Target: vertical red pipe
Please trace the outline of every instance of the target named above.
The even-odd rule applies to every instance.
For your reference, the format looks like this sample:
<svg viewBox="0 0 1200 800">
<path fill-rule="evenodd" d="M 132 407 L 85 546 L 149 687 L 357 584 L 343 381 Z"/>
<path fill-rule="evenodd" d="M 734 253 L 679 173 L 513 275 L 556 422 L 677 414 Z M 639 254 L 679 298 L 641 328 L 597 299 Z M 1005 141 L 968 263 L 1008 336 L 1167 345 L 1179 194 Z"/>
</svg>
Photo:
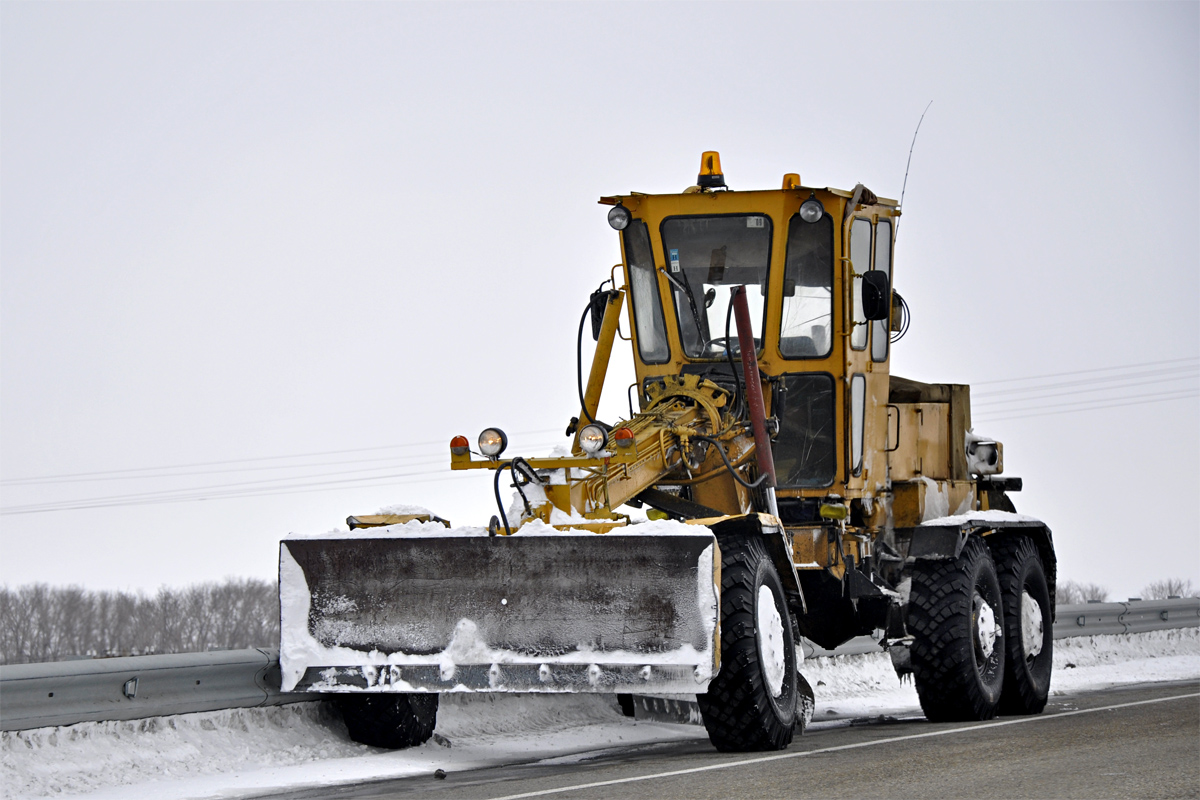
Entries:
<svg viewBox="0 0 1200 800">
<path fill-rule="evenodd" d="M 732 289 L 732 300 L 745 382 L 746 398 L 751 420 L 759 473 L 768 475 L 766 487 L 775 487 L 777 483 L 772 451 L 766 427 L 765 406 L 763 398 L 755 345 L 744 286 L 737 286 Z"/>
</svg>

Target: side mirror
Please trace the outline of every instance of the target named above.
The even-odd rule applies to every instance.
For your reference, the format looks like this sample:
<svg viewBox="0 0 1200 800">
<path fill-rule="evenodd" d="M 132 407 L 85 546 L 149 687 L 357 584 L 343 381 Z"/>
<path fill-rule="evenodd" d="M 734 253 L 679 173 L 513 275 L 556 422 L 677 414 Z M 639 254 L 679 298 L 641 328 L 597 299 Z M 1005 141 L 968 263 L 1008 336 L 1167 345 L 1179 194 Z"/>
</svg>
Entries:
<svg viewBox="0 0 1200 800">
<path fill-rule="evenodd" d="M 611 290 L 598 290 L 590 294 L 589 303 L 593 339 L 598 342 L 601 331 L 603 320 L 608 304 L 615 298 L 616 292 Z"/>
<path fill-rule="evenodd" d="M 871 270 L 862 275 L 862 307 L 866 320 L 870 321 L 887 320 L 890 310 L 890 287 L 887 275 L 882 270 Z"/>
</svg>

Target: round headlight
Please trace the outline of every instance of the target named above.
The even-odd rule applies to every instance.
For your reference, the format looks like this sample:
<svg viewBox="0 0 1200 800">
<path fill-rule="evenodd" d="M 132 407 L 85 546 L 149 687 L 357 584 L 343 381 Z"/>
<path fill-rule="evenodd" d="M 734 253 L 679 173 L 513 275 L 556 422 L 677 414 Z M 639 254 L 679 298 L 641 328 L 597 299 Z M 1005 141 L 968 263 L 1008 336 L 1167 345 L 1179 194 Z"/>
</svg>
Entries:
<svg viewBox="0 0 1200 800">
<path fill-rule="evenodd" d="M 620 205 L 617 205 L 610 209 L 607 216 L 610 226 L 616 230 L 620 231 L 625 229 L 629 224 L 631 220 L 631 215 L 628 209 Z"/>
<path fill-rule="evenodd" d="M 603 449 L 605 445 L 607 437 L 606 431 L 600 425 L 589 424 L 580 431 L 579 439 L 579 443 L 582 449 L 589 455 L 593 455 Z"/>
<path fill-rule="evenodd" d="M 803 221 L 810 223 L 814 223 L 820 220 L 824 214 L 824 208 L 820 201 L 813 197 L 803 203 L 799 209 L 799 213 Z"/>
<path fill-rule="evenodd" d="M 478 444 L 480 452 L 489 458 L 495 458 L 503 452 L 507 445 L 507 438 L 504 432 L 497 428 L 488 428 L 481 433 L 478 439 Z"/>
</svg>

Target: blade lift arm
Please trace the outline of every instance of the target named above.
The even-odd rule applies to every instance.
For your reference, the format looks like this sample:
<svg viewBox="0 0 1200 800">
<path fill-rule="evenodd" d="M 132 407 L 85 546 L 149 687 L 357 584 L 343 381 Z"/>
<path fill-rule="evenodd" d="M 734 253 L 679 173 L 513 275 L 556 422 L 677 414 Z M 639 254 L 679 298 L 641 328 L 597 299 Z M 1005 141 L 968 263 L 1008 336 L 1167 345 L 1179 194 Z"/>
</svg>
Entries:
<svg viewBox="0 0 1200 800">
<path fill-rule="evenodd" d="M 763 485 L 770 511 L 774 512 L 774 472 L 766 429 L 761 387 L 753 380 L 747 392 L 750 421 L 736 419 L 729 413 L 730 391 L 696 375 L 666 376 L 661 383 L 649 386 L 647 407 L 615 428 L 599 423 L 609 432 L 605 448 L 590 456 L 581 449 L 576 429 L 572 455 L 564 457 L 505 459 L 475 459 L 464 449 L 450 457 L 452 470 L 510 468 L 523 498 L 533 509 L 511 528 L 536 518 L 553 525 L 591 529 L 600 532 L 624 525 L 628 519 L 614 510 L 657 485 L 697 485 L 732 476 L 741 487 L 724 506 L 747 506 L 750 490 Z M 594 421 L 617 332 L 625 289 L 608 292 L 579 419 Z M 740 347 L 745 375 L 759 374 L 745 297 L 734 291 L 734 303 L 739 339 L 750 339 Z M 705 504 L 689 503 L 687 508 L 704 509 Z M 528 469 L 512 470 L 518 461 Z M 747 472 L 753 465 L 757 480 Z"/>
</svg>

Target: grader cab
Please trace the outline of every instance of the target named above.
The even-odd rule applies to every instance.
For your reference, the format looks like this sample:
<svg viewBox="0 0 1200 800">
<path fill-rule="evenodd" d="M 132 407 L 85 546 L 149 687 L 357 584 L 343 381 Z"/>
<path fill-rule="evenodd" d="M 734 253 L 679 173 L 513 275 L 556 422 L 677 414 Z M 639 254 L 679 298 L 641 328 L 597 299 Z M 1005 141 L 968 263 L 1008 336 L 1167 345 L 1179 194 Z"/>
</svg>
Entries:
<svg viewBox="0 0 1200 800">
<path fill-rule="evenodd" d="M 589 299 L 579 334 L 590 316 L 597 349 L 586 382 L 578 375 L 581 408 L 570 421 L 571 454 L 550 457 L 510 456 L 501 429 L 451 442 L 450 468 L 493 470 L 497 513 L 487 526 L 451 529 L 430 515 L 351 517 L 351 533 L 285 539 L 280 552 L 283 688 L 336 694 L 353 737 L 371 744 L 403 747 L 431 735 L 437 694 L 448 690 L 696 694 L 711 740 L 721 750 L 781 750 L 803 724 L 808 693 L 795 656 L 799 635 L 829 649 L 857 635 L 873 634 L 901 674 L 911 673 L 930 719 L 986 719 L 998 713 L 1037 713 L 1045 706 L 1050 678 L 1055 560 L 1050 531 L 1041 521 L 1015 513 L 1009 494 L 1021 488 L 1020 478 L 1002 477 L 1003 446 L 972 431 L 969 386 L 923 383 L 889 375 L 890 350 L 907 325 L 907 306 L 891 285 L 898 204 L 857 185 L 851 191 L 803 186 L 798 175 L 785 174 L 780 190 L 728 190 L 717 153 L 704 153 L 697 183 L 679 194 L 629 194 L 600 198 L 621 241 L 622 263 Z M 617 338 L 629 338 L 638 382 L 630 388 L 628 419 L 600 421 L 596 412 Z M 509 504 L 500 491 L 503 478 L 516 490 Z M 634 522 L 630 508 L 643 508 L 651 521 Z"/>
</svg>

